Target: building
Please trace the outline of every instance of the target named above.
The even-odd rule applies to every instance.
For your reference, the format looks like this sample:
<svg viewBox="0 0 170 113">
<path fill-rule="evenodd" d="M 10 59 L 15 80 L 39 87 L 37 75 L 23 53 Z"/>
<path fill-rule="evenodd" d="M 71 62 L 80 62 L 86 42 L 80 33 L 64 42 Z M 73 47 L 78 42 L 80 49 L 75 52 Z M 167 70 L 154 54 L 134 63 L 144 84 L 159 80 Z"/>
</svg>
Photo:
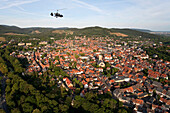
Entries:
<svg viewBox="0 0 170 113">
<path fill-rule="evenodd" d="M 47 41 L 43 41 L 38 43 L 41 45 L 47 44 Z"/>
<path fill-rule="evenodd" d="M 31 43 L 26 43 L 26 46 L 31 46 L 33 44 Z"/>
<path fill-rule="evenodd" d="M 18 43 L 18 46 L 24 46 L 26 44 L 24 43 L 20 42 L 22 43 Z"/>
</svg>

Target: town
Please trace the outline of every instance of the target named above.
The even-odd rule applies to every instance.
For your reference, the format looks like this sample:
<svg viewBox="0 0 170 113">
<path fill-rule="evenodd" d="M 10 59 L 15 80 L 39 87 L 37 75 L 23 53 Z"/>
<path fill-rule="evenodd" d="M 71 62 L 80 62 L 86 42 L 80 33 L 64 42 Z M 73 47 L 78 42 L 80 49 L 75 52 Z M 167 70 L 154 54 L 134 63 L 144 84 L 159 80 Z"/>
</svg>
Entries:
<svg viewBox="0 0 170 113">
<path fill-rule="evenodd" d="M 155 59 L 150 57 L 147 53 L 143 48 L 143 45 L 149 42 L 141 41 L 123 41 L 119 39 L 115 39 L 107 37 L 99 37 L 91 38 L 84 36 L 75 36 L 75 39 L 67 38 L 69 39 L 54 40 L 54 38 L 49 39 L 54 43 L 49 44 L 47 41 L 39 41 L 38 46 L 33 47 L 31 42 L 27 43 L 21 42 L 14 46 L 24 47 L 25 51 L 19 50 L 14 51 L 10 53 L 10 55 L 21 59 L 25 58 L 29 61 L 26 67 L 26 71 L 21 75 L 25 76 L 29 76 L 29 73 L 37 72 L 38 74 L 43 76 L 48 70 L 53 70 L 52 67 L 57 67 L 63 69 L 66 74 L 57 76 L 56 75 L 48 74 L 50 81 L 55 81 L 58 87 L 63 87 L 69 92 L 71 91 L 73 95 L 79 94 L 83 99 L 88 91 L 92 91 L 98 94 L 104 94 L 109 92 L 112 96 L 112 98 L 117 99 L 123 103 L 123 105 L 133 109 L 134 111 L 141 112 L 145 111 L 148 112 L 169 112 L 170 104 L 170 98 L 169 81 L 168 77 L 170 74 L 170 62 L 162 59 L 156 59 L 157 55 L 154 55 Z M 162 46 L 161 41 L 159 44 L 149 43 L 151 47 L 152 46 Z"/>
</svg>

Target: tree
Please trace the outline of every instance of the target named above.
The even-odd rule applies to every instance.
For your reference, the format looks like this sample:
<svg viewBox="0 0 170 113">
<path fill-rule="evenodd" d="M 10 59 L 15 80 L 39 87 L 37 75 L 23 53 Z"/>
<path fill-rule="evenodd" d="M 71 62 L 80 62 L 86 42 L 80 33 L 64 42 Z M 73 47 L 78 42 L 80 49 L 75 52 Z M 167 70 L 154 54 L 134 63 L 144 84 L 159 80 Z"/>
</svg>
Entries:
<svg viewBox="0 0 170 113">
<path fill-rule="evenodd" d="M 85 56 L 85 53 L 80 53 L 81 56 Z"/>
<path fill-rule="evenodd" d="M 36 101 L 34 97 L 32 96 L 27 96 L 25 100 L 25 102 L 27 102 L 31 103 L 36 104 Z"/>
<path fill-rule="evenodd" d="M 67 111 L 69 108 L 70 107 L 64 104 L 59 104 L 59 110 L 62 112 L 67 112 Z"/>
<path fill-rule="evenodd" d="M 109 109 L 107 109 L 106 108 L 105 113 L 111 113 L 113 112 Z"/>
<path fill-rule="evenodd" d="M 114 73 L 118 72 L 118 69 L 116 68 L 112 68 L 112 74 L 116 74 Z"/>
<path fill-rule="evenodd" d="M 21 111 L 17 108 L 15 108 L 11 110 L 11 113 L 21 113 Z"/>
<path fill-rule="evenodd" d="M 58 107 L 54 107 L 53 110 L 54 113 L 58 113 L 59 110 Z"/>
<path fill-rule="evenodd" d="M 42 112 L 46 112 L 48 109 L 47 105 L 46 105 L 42 103 L 40 104 L 41 110 Z"/>
<path fill-rule="evenodd" d="M 18 101 L 18 105 L 20 105 L 24 103 L 25 102 L 25 98 L 26 98 L 23 94 L 21 97 L 20 95 L 20 100 Z"/>
<path fill-rule="evenodd" d="M 0 109 L 0 113 L 4 113 L 6 112 L 2 109 Z"/>
<path fill-rule="evenodd" d="M 11 89 L 9 85 L 7 85 L 5 90 L 7 94 L 8 93 L 12 90 Z"/>
<path fill-rule="evenodd" d="M 10 97 L 6 98 L 6 101 L 9 109 L 15 108 L 16 105 L 14 101 L 11 100 L 13 99 L 7 99 Z"/>
<path fill-rule="evenodd" d="M 102 106 L 106 108 L 107 107 L 109 107 L 109 104 L 110 100 L 109 99 L 105 99 Z"/>
<path fill-rule="evenodd" d="M 27 113 L 31 113 L 33 109 L 33 107 L 34 106 L 30 105 L 30 103 L 24 103 L 21 105 L 24 112 Z"/>
<path fill-rule="evenodd" d="M 148 69 L 145 69 L 143 70 L 144 76 L 148 76 Z"/>
<path fill-rule="evenodd" d="M 80 94 L 80 88 L 76 88 L 75 90 L 75 94 Z"/>
<path fill-rule="evenodd" d="M 100 107 L 96 104 L 92 103 L 90 106 L 89 112 L 90 111 L 92 113 L 96 112 L 99 108 Z"/>
<path fill-rule="evenodd" d="M 67 96 L 65 102 L 66 105 L 70 106 L 72 99 L 71 97 Z"/>
<path fill-rule="evenodd" d="M 157 99 L 159 102 L 160 98 L 160 95 L 157 95 Z"/>
<path fill-rule="evenodd" d="M 18 84 L 19 83 L 14 83 L 12 89 L 14 91 L 19 89 Z"/>
<path fill-rule="evenodd" d="M 70 56 L 70 53 L 69 52 L 65 53 L 69 56 Z"/>
<path fill-rule="evenodd" d="M 55 60 L 58 60 L 59 62 L 59 56 L 57 56 L 56 55 Z"/>
<path fill-rule="evenodd" d="M 10 79 L 6 79 L 6 84 L 9 85 L 10 85 L 11 80 Z"/>
<path fill-rule="evenodd" d="M 82 106 L 84 110 L 89 111 L 92 104 L 88 101 L 87 101 L 83 103 L 82 102 Z"/>
<path fill-rule="evenodd" d="M 107 77 L 111 77 L 111 74 L 109 73 L 107 73 Z"/>
<path fill-rule="evenodd" d="M 111 109 L 115 109 L 116 107 L 117 101 L 113 99 L 111 99 L 110 102 L 109 106 Z"/>
<path fill-rule="evenodd" d="M 84 101 L 86 100 L 79 95 L 76 95 L 75 98 L 76 99 L 72 102 L 74 103 L 73 106 L 75 108 L 79 108 L 82 104 L 82 103 L 86 102 Z"/>
<path fill-rule="evenodd" d="M 32 113 L 41 113 L 41 111 L 40 110 L 36 108 L 37 109 L 34 109 Z"/>
<path fill-rule="evenodd" d="M 119 108 L 123 106 L 123 104 L 120 100 L 118 104 L 119 106 Z"/>
<path fill-rule="evenodd" d="M 43 59 L 43 58 L 47 56 L 47 53 L 43 53 L 45 54 L 42 54 L 41 58 Z"/>
<path fill-rule="evenodd" d="M 54 100 L 52 100 L 51 102 L 51 106 L 52 104 L 54 108 L 55 107 L 58 105 L 58 102 Z"/>
<path fill-rule="evenodd" d="M 122 108 L 118 110 L 118 113 L 129 113 L 123 108 Z"/>
<path fill-rule="evenodd" d="M 86 99 L 88 100 L 92 100 L 92 99 L 94 96 L 92 92 L 87 92 L 85 95 Z"/>
<path fill-rule="evenodd" d="M 102 107 L 100 108 L 95 112 L 98 113 L 104 113 L 105 109 L 106 108 Z"/>
<path fill-rule="evenodd" d="M 6 74 L 8 71 L 8 69 L 6 65 L 2 63 L 0 63 L 0 71 L 4 74 Z"/>
<path fill-rule="evenodd" d="M 75 58 L 78 59 L 79 57 L 79 55 L 75 54 Z"/>
<path fill-rule="evenodd" d="M 106 68 L 111 66 L 107 61 L 105 65 Z"/>
<path fill-rule="evenodd" d="M 0 63 L 5 63 L 5 62 L 1 56 L 0 59 Z"/>
<path fill-rule="evenodd" d="M 96 52 L 95 48 L 94 50 L 93 48 L 93 52 Z"/>
</svg>

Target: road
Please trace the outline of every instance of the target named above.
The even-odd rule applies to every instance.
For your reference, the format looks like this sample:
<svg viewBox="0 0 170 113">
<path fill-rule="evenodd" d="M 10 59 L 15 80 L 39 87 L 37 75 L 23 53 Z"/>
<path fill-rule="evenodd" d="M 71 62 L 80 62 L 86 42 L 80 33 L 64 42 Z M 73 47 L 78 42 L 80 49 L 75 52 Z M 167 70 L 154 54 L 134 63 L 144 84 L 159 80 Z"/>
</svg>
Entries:
<svg viewBox="0 0 170 113">
<path fill-rule="evenodd" d="M 38 61 L 36 60 L 36 56 L 34 51 L 33 55 L 34 53 L 34 57 L 33 57 L 35 61 L 39 66 L 40 67 L 40 71 L 39 72 L 43 71 L 42 70 L 42 67 Z"/>
<path fill-rule="evenodd" d="M 8 110 L 5 97 L 5 90 L 6 82 L 6 78 L 0 71 L 0 76 L 2 77 L 1 84 L 2 88 L 1 86 L 2 90 L 0 91 L 2 91 L 2 95 L 1 99 L 0 106 L 2 106 L 3 110 L 7 113 L 10 113 Z"/>
</svg>

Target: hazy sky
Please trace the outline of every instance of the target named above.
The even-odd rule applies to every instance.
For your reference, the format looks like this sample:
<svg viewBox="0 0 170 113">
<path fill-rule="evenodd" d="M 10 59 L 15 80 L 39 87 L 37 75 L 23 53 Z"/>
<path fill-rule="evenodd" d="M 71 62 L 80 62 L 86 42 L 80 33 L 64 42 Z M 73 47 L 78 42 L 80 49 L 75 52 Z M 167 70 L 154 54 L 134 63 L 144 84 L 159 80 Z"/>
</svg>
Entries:
<svg viewBox="0 0 170 113">
<path fill-rule="evenodd" d="M 141 28 L 153 30 L 159 30 L 170 31 L 170 0 L 0 0 L 0 24 L 11 25 L 15 25 L 21 27 L 76 27 L 80 28 L 90 26 L 98 26 L 112 28 Z M 66 9 L 58 11 L 65 16 L 62 18 L 55 18 L 50 16 L 50 12 L 55 12 L 59 9 L 64 9 L 62 8 Z"/>
</svg>

